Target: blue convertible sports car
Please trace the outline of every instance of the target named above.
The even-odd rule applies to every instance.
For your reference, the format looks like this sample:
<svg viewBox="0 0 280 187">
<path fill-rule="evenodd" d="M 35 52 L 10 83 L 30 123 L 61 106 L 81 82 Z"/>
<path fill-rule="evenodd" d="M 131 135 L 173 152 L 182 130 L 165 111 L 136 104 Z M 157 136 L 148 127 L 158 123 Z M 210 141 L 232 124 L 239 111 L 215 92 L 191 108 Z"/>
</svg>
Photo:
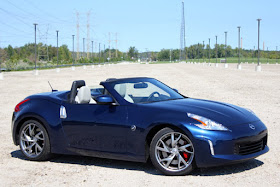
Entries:
<svg viewBox="0 0 280 187">
<path fill-rule="evenodd" d="M 93 87 L 88 87 L 83 80 L 74 81 L 70 91 L 54 91 L 46 93 L 31 95 L 16 105 L 12 120 L 12 133 L 14 144 L 19 145 L 24 156 L 30 160 L 45 160 L 51 157 L 51 153 L 63 154 L 82 155 L 132 161 L 145 162 L 150 158 L 154 166 L 166 175 L 184 175 L 189 173 L 196 167 L 208 167 L 229 164 L 249 160 L 268 152 L 267 139 L 268 133 L 266 127 L 254 113 L 250 110 L 229 104 L 213 101 L 189 98 L 179 94 L 177 90 L 172 89 L 156 79 L 140 77 L 140 78 L 108 79 Z"/>
</svg>

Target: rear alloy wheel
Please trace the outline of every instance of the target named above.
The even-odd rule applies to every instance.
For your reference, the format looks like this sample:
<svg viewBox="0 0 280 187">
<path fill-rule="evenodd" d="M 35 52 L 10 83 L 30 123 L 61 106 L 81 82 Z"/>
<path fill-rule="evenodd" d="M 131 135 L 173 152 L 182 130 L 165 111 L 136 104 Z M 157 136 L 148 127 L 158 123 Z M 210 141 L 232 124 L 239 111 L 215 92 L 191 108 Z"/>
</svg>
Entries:
<svg viewBox="0 0 280 187">
<path fill-rule="evenodd" d="M 191 141 L 186 135 L 181 132 L 174 130 L 170 128 L 164 128 L 157 133 L 154 137 L 151 143 L 150 150 L 150 154 L 151 160 L 154 166 L 162 172 L 167 175 L 185 175 L 189 173 L 193 170 L 194 154 L 194 149 L 193 145 Z"/>
<path fill-rule="evenodd" d="M 45 160 L 49 158 L 50 154 L 50 145 L 48 136 L 47 132 L 43 126 L 37 121 L 33 120 L 27 120 L 22 126 L 20 130 L 19 137 L 20 148 L 25 157 L 30 160 Z"/>
</svg>

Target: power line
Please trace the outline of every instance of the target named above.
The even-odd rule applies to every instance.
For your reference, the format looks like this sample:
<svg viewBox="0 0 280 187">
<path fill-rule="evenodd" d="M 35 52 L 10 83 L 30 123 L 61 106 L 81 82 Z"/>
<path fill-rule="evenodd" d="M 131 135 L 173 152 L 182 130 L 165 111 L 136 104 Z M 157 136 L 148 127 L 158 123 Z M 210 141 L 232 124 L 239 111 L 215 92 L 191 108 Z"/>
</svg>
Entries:
<svg viewBox="0 0 280 187">
<path fill-rule="evenodd" d="M 21 19 L 16 17 L 13 13 L 10 12 L 5 10 L 2 8 L 0 8 L 0 10 L 3 10 L 1 11 L 8 13 L 6 14 L 10 14 L 14 16 L 12 18 L 19 20 L 21 22 L 29 27 L 31 27 L 30 24 L 27 23 Z"/>
<path fill-rule="evenodd" d="M 70 23 L 74 23 L 66 20 L 63 20 L 51 14 L 43 9 L 42 9 L 37 6 L 32 2 L 27 0 L 24 1 L 28 2 L 28 4 L 30 4 L 34 7 L 42 12 L 43 12 L 49 16 L 55 18 L 53 19 L 59 20 L 64 23 L 66 22 Z"/>
<path fill-rule="evenodd" d="M 53 23 L 61 23 L 65 24 L 65 22 L 64 21 L 60 21 L 60 22 L 52 20 L 48 20 L 32 13 L 25 10 L 19 7 L 13 3 L 8 0 L 5 2 L 7 2 L 11 5 L 19 10 L 20 10 L 26 14 L 28 14 L 32 16 L 32 17 L 39 18 L 42 20 Z"/>
<path fill-rule="evenodd" d="M 27 13 L 31 15 L 32 16 L 37 17 L 37 16 L 29 12 L 28 12 L 25 10 L 19 7 L 12 3 L 8 0 L 5 2 L 7 2 L 16 8 L 24 12 L 25 13 Z"/>
<path fill-rule="evenodd" d="M 6 37 L 15 37 L 13 36 L 18 37 L 29 37 L 27 35 L 19 34 L 11 33 L 12 32 L 10 31 L 4 30 L 0 30 L 1 33 L 8 33 L 9 35 L 5 35 L 5 36 Z M 1 36 L 4 37 L 4 34 L 3 36 L 2 34 Z M 11 36 L 10 33 L 11 35 L 12 34 Z"/>
<path fill-rule="evenodd" d="M 27 32 L 19 29 L 4 22 L 3 23 L 0 19 L 0 23 L 1 23 L 5 25 L 18 31 L 25 32 L 23 33 L 31 34 Z"/>
</svg>

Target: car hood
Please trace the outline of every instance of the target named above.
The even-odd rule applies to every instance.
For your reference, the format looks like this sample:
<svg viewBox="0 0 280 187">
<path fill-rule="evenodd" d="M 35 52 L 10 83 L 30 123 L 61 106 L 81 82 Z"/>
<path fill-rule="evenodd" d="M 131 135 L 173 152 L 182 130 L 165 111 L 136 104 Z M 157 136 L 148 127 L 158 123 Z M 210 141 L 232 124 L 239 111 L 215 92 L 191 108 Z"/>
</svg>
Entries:
<svg viewBox="0 0 280 187">
<path fill-rule="evenodd" d="M 187 113 L 190 113 L 202 116 L 224 125 L 224 126 L 228 126 L 242 124 L 257 121 L 260 119 L 258 117 L 247 110 L 241 107 L 225 103 L 207 100 L 195 99 L 187 98 L 185 99 L 171 100 L 159 102 L 152 103 L 153 106 L 174 110 L 182 112 L 185 112 L 187 117 Z"/>
</svg>

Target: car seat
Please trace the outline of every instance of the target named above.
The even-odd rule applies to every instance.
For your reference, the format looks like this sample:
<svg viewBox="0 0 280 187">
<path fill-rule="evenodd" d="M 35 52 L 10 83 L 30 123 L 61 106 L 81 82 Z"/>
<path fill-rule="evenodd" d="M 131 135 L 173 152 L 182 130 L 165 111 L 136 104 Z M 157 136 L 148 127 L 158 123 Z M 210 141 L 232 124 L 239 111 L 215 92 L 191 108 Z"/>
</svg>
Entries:
<svg viewBox="0 0 280 187">
<path fill-rule="evenodd" d="M 76 94 L 75 101 L 79 104 L 86 104 L 90 103 L 91 104 L 95 104 L 96 102 L 96 101 L 92 99 L 91 95 L 90 88 L 86 86 L 82 86 L 78 91 L 77 96 Z"/>
</svg>

